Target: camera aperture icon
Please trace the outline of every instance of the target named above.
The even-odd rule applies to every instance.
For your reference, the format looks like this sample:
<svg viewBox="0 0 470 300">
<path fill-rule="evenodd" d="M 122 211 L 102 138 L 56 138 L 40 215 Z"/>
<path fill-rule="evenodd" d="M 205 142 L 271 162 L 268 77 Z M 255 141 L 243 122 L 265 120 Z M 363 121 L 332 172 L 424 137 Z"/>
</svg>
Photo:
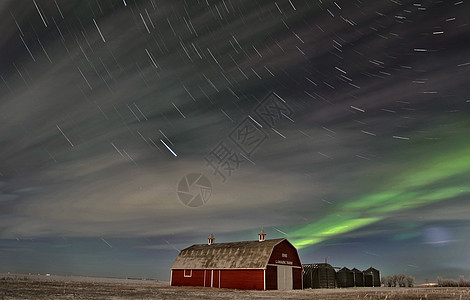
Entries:
<svg viewBox="0 0 470 300">
<path fill-rule="evenodd" d="M 212 191 L 212 186 L 210 181 L 204 174 L 200 173 L 189 173 L 180 179 L 177 189 L 177 195 L 179 199 L 185 206 L 192 207 L 198 207 L 203 205 L 207 203 L 211 195 Z"/>
</svg>

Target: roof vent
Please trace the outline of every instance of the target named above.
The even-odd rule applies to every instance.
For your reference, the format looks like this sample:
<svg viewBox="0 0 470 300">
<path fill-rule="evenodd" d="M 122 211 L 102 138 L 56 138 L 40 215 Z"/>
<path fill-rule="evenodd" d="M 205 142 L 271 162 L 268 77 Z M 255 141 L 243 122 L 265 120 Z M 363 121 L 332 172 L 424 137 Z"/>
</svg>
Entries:
<svg viewBox="0 0 470 300">
<path fill-rule="evenodd" d="M 212 233 L 211 233 L 209 237 L 208 238 L 208 245 L 210 245 L 214 244 L 215 239 Z"/>
<path fill-rule="evenodd" d="M 259 242 L 261 242 L 265 241 L 266 237 L 266 233 L 265 233 L 263 228 L 262 228 L 260 233 L 259 234 Z"/>
</svg>

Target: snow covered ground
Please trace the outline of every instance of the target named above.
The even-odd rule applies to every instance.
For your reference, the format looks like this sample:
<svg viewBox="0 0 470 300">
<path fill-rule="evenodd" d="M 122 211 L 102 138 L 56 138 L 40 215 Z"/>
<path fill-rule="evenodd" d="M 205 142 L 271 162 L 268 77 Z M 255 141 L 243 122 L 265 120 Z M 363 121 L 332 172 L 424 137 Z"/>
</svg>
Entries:
<svg viewBox="0 0 470 300">
<path fill-rule="evenodd" d="M 17 299 L 155 299 L 324 299 L 328 300 L 339 299 L 451 299 L 470 299 L 470 288 L 388 288 L 384 287 L 376 288 L 315 289 L 288 291 L 251 291 L 193 287 L 170 287 L 167 282 L 152 280 L 122 279 L 69 276 L 6 274 L 0 274 L 0 296 L 2 300 Z"/>
</svg>

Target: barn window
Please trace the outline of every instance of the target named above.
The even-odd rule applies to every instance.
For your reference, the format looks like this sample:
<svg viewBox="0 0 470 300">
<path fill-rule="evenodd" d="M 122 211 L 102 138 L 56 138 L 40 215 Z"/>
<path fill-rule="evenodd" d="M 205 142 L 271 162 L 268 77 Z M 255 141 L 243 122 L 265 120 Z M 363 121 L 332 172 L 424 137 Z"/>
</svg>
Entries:
<svg viewBox="0 0 470 300">
<path fill-rule="evenodd" d="M 184 277 L 191 277 L 192 275 L 192 269 L 185 269 L 184 272 Z"/>
</svg>

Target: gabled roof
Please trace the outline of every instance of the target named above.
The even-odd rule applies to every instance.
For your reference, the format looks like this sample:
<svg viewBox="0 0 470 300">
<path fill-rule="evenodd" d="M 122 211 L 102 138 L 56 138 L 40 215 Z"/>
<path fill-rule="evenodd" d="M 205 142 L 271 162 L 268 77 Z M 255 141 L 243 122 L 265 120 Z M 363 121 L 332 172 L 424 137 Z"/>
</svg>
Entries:
<svg viewBox="0 0 470 300">
<path fill-rule="evenodd" d="M 372 267 L 369 267 L 369 268 L 363 271 L 364 272 L 378 272 L 380 271 Z"/>
<path fill-rule="evenodd" d="M 276 239 L 266 240 L 262 242 L 256 241 L 233 242 L 225 243 L 215 243 L 211 245 L 203 244 L 196 244 L 182 250 L 170 269 L 248 269 L 265 269 L 275 246 L 286 239 Z"/>
<path fill-rule="evenodd" d="M 356 273 L 362 273 L 362 271 L 358 270 L 360 269 L 354 268 L 350 270 Z"/>
</svg>

